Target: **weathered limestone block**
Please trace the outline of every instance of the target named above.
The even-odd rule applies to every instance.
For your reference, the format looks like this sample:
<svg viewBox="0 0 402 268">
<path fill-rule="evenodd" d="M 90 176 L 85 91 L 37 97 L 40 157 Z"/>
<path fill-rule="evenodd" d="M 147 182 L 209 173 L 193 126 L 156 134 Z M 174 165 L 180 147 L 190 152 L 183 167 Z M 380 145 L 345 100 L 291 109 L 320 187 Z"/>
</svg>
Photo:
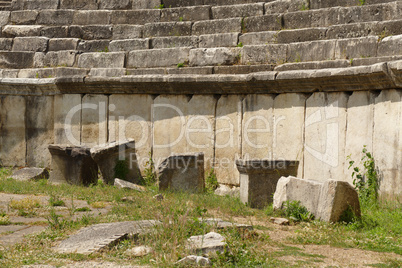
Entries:
<svg viewBox="0 0 402 268">
<path fill-rule="evenodd" d="M 345 146 L 345 159 L 350 156 L 350 160 L 355 161 L 355 165 L 363 168 L 360 162 L 362 155 L 362 150 L 366 145 L 368 152 L 373 152 L 373 148 L 372 144 L 373 140 L 374 114 L 374 95 L 367 91 L 356 91 L 348 98 L 347 111 L 346 143 Z M 351 167 L 349 170 L 348 159 L 344 167 L 345 171 L 345 177 L 338 179 L 347 181 L 352 184 L 353 183 L 352 176 L 353 169 Z"/>
<path fill-rule="evenodd" d="M 57 8 L 53 9 L 55 10 L 41 10 L 38 15 L 36 22 L 36 24 L 41 25 L 61 25 L 59 26 L 67 25 L 71 25 L 73 21 L 74 11 L 72 10 L 57 10 Z"/>
<path fill-rule="evenodd" d="M 307 10 L 309 7 L 309 1 L 303 0 L 298 0 L 294 1 L 288 0 L 278 0 L 266 3 L 265 4 L 265 8 L 264 6 L 265 14 L 286 13 L 287 12 L 295 12 L 303 10 Z"/>
<path fill-rule="evenodd" d="M 236 47 L 238 43 L 239 35 L 239 33 L 226 33 L 222 34 L 202 35 L 199 38 L 199 47 L 204 48 L 225 47 Z"/>
<path fill-rule="evenodd" d="M 341 40 L 337 40 L 337 43 L 335 51 L 335 58 L 338 59 L 344 59 L 342 58 L 349 59 L 367 57 L 377 57 L 377 45 L 378 37 L 372 36 L 370 37 L 357 38 Z"/>
<path fill-rule="evenodd" d="M 275 67 L 274 71 L 278 71 L 281 72 L 286 71 L 305 70 L 314 69 L 345 68 L 350 67 L 350 61 L 346 60 L 319 61 L 308 62 L 286 63 Z"/>
<path fill-rule="evenodd" d="M 125 53 L 119 52 L 100 53 L 94 52 L 92 53 L 84 53 L 78 56 L 78 67 L 83 68 L 124 68 Z"/>
<path fill-rule="evenodd" d="M 135 9 L 154 9 L 155 7 L 159 7 L 161 4 L 161 0 L 132 0 L 132 8 Z"/>
<path fill-rule="evenodd" d="M 120 180 L 122 179 L 115 178 L 114 181 L 114 186 L 121 189 L 129 189 L 134 190 L 140 192 L 145 192 L 146 190 L 146 188 L 142 186 L 129 182 L 125 180 Z"/>
<path fill-rule="evenodd" d="M 272 148 L 274 159 L 282 160 L 287 159 L 295 160 L 299 162 L 297 173 L 297 176 L 302 177 L 303 175 L 303 169 L 304 131 L 304 122 L 306 98 L 303 94 L 291 93 L 281 94 L 275 97 L 274 102 L 273 128 L 272 132 L 274 133 L 273 138 Z"/>
<path fill-rule="evenodd" d="M 321 93 L 315 93 L 307 99 L 306 103 L 305 122 L 304 171 L 304 178 L 309 179 L 318 179 L 322 180 L 333 179 L 340 180 L 344 178 L 345 152 L 346 124 L 346 120 L 347 114 L 346 110 L 348 97 L 346 93 Z"/>
<path fill-rule="evenodd" d="M 74 12 L 73 23 L 73 25 L 106 25 L 110 24 L 110 16 L 111 12 L 110 11 L 98 10 L 79 10 Z"/>
<path fill-rule="evenodd" d="M 281 177 L 278 182 L 276 191 L 274 195 L 274 201 L 273 205 L 274 209 L 281 209 L 285 205 L 286 201 L 299 201 L 304 206 L 318 219 L 329 222 L 337 222 L 341 220 L 344 213 L 349 209 L 357 216 L 360 217 L 360 205 L 357 192 L 348 182 L 332 180 L 332 179 L 321 182 L 297 178 L 290 176 L 288 177 Z"/>
<path fill-rule="evenodd" d="M 80 94 L 65 94 L 61 95 L 54 95 L 54 142 L 57 144 L 71 144 L 79 147 L 81 140 L 80 141 L 81 126 L 81 115 L 82 111 L 81 100 L 82 99 Z"/>
<path fill-rule="evenodd" d="M 240 196 L 240 188 L 238 187 L 232 187 L 222 184 L 220 184 L 218 188 L 214 191 L 215 194 L 221 196 L 225 196 L 227 195 L 235 198 L 239 198 Z"/>
<path fill-rule="evenodd" d="M 73 50 L 65 51 L 50 51 L 47 53 L 41 53 L 39 52 L 35 53 L 34 60 L 34 67 L 38 68 L 49 67 L 58 67 L 62 66 L 67 67 L 71 67 L 75 65 L 77 52 Z"/>
<path fill-rule="evenodd" d="M 124 40 L 119 40 L 111 41 L 109 45 L 109 49 L 111 52 L 128 51 L 146 49 L 150 48 L 149 47 L 149 39 L 126 39 Z"/>
<path fill-rule="evenodd" d="M 30 68 L 33 66 L 33 62 L 34 54 L 36 53 L 30 52 L 16 52 L 0 51 L 0 68 L 9 69 L 15 69 Z"/>
<path fill-rule="evenodd" d="M 211 8 L 212 12 L 212 18 L 215 19 L 222 19 L 238 17 L 245 17 L 260 16 L 264 14 L 264 10 L 263 3 L 254 3 L 252 4 L 228 5 L 224 6 L 216 6 Z"/>
<path fill-rule="evenodd" d="M 338 24 L 338 16 L 339 8 L 332 8 L 334 9 L 322 10 L 310 10 L 302 12 L 291 12 L 283 14 L 283 23 L 285 29 L 297 29 L 315 27 L 325 27 Z M 346 22 L 343 24 L 347 24 Z"/>
<path fill-rule="evenodd" d="M 60 0 L 60 9 L 80 9 L 95 10 L 99 7 L 98 6 L 97 0 L 88 0 L 84 1 L 80 0 Z"/>
<path fill-rule="evenodd" d="M 0 26 L 4 26 L 8 24 L 10 17 L 10 12 L 8 11 L 0 11 Z"/>
<path fill-rule="evenodd" d="M 39 36 L 42 28 L 42 26 L 36 25 L 22 25 L 24 26 L 18 25 L 6 25 L 2 30 L 2 36 L 7 37 L 22 37 L 35 36 Z"/>
<path fill-rule="evenodd" d="M 104 95 L 98 95 L 86 94 L 82 99 L 82 114 L 81 125 L 82 123 L 81 132 L 81 143 L 87 146 L 92 146 L 107 143 L 107 131 L 108 133 L 107 125 L 108 103 L 108 97 Z"/>
<path fill-rule="evenodd" d="M 32 0 L 28 1 L 24 0 L 15 0 L 13 1 L 12 2 L 12 10 L 19 10 L 23 9 L 30 10 L 51 9 L 57 9 L 58 7 L 58 0 Z"/>
<path fill-rule="evenodd" d="M 316 9 L 327 8 L 337 6 L 349 6 L 358 5 L 359 3 L 359 1 L 341 0 L 311 0 L 310 3 L 310 8 L 312 9 Z"/>
<path fill-rule="evenodd" d="M 84 53 L 87 52 L 96 52 L 105 51 L 109 50 L 110 41 L 108 40 L 93 40 L 87 41 L 81 40 L 78 44 L 77 50 L 80 52 Z"/>
<path fill-rule="evenodd" d="M 115 39 L 131 39 L 140 38 L 142 37 L 143 27 L 142 25 L 113 25 L 113 34 L 112 38 Z"/>
<path fill-rule="evenodd" d="M 191 49 L 189 56 L 189 66 L 200 66 L 221 65 L 229 65 L 241 62 L 240 61 L 241 53 L 241 48 L 231 48 L 220 47 L 216 48 L 205 48 Z"/>
<path fill-rule="evenodd" d="M 189 54 L 190 48 L 181 47 L 181 48 L 154 49 L 150 50 L 131 51 L 128 56 L 127 67 L 130 68 L 139 68 L 162 67 L 175 66 L 179 63 L 183 63 L 188 62 L 189 58 Z"/>
<path fill-rule="evenodd" d="M 168 37 L 159 37 L 151 38 L 150 40 L 152 49 L 168 48 L 181 47 L 198 47 L 198 37 L 196 36 L 172 36 Z"/>
<path fill-rule="evenodd" d="M 392 20 L 400 18 L 400 14 L 397 7 L 397 2 L 392 3 L 385 3 L 378 6 L 376 5 L 369 5 L 349 7 L 343 7 L 339 8 L 338 20 L 338 24 L 346 24 L 351 21 L 359 22 L 372 21 L 385 21 Z"/>
<path fill-rule="evenodd" d="M 126 73 L 126 69 L 124 68 L 92 68 L 89 73 L 88 75 L 90 76 L 101 77 L 120 77 L 125 75 Z"/>
<path fill-rule="evenodd" d="M 152 140 L 152 120 L 151 109 L 153 102 L 151 95 L 131 94 L 112 94 L 109 98 L 109 115 L 108 120 L 109 138 L 109 142 L 122 141 L 129 139 L 134 139 L 135 141 L 136 157 L 141 171 L 147 168 L 146 163 L 149 160 L 150 156 Z"/>
<path fill-rule="evenodd" d="M 288 44 L 270 44 L 268 45 L 256 45 L 244 46 L 242 52 L 241 62 L 244 64 L 259 64 L 264 63 L 275 64 L 279 64 L 283 63 L 287 61 L 287 52 Z"/>
<path fill-rule="evenodd" d="M 26 101 L 24 97 L 20 96 L 8 96 L 2 95 L 0 98 L 0 129 L 1 133 L 0 138 L 0 166 L 25 166 L 26 156 L 26 135 L 25 137 L 26 129 L 25 121 L 26 109 Z"/>
<path fill-rule="evenodd" d="M 19 25 L 19 24 L 26 25 L 34 24 L 38 15 L 39 12 L 35 10 L 22 10 L 20 11 L 15 11 L 11 12 L 10 19 L 10 21 L 12 24 Z"/>
<path fill-rule="evenodd" d="M 161 22 L 159 23 L 148 23 L 144 25 L 144 34 L 143 32 L 144 37 L 148 37 L 169 36 L 187 36 L 191 35 L 191 29 L 192 23 L 190 22 Z"/>
<path fill-rule="evenodd" d="M 208 258 L 200 256 L 192 255 L 190 255 L 183 258 L 176 262 L 176 264 L 180 265 L 199 266 L 208 266 L 212 265 L 212 263 Z"/>
<path fill-rule="evenodd" d="M 326 36 L 327 28 L 322 27 L 320 28 L 299 29 L 291 30 L 283 30 L 278 32 L 277 35 L 277 42 L 280 43 L 285 43 L 302 42 L 320 40 L 327 39 L 325 38 Z M 301 51 L 300 54 L 302 54 Z M 335 39 L 337 38 L 332 38 Z"/>
<path fill-rule="evenodd" d="M 108 39 L 112 38 L 112 26 L 108 25 L 91 25 L 77 26 L 73 25 L 68 27 L 68 36 L 74 38 L 80 38 L 86 40 Z"/>
<path fill-rule="evenodd" d="M 173 8 L 177 7 L 190 6 L 199 6 L 204 4 L 204 0 L 164 0 L 163 2 L 165 6 L 166 7 Z"/>
<path fill-rule="evenodd" d="M 223 252 L 225 248 L 226 244 L 225 239 L 222 235 L 219 234 L 214 232 L 211 232 L 204 235 L 195 236 L 191 236 L 188 240 L 187 248 L 197 253 L 198 254 L 203 254 L 214 253 L 217 251 Z"/>
<path fill-rule="evenodd" d="M 241 137 L 242 111 L 242 100 L 243 96 L 239 95 L 223 95 L 218 101 L 216 110 L 215 147 L 215 165 L 214 169 L 219 183 L 231 185 L 239 185 L 239 174 L 235 164 L 235 160 L 241 158 L 241 148 L 242 144 Z"/>
<path fill-rule="evenodd" d="M 99 145 L 91 148 L 90 152 L 93 159 L 98 165 L 102 175 L 103 181 L 108 184 L 113 184 L 115 178 L 121 179 L 129 182 L 138 183 L 141 175 L 138 168 L 138 164 L 136 160 L 135 151 L 135 147 L 134 140 L 130 140 L 123 142 L 114 142 L 112 143 Z"/>
<path fill-rule="evenodd" d="M 278 180 L 283 176 L 295 176 L 299 165 L 298 161 L 292 161 L 280 160 L 276 161 L 264 160 L 238 160 L 235 162 L 240 173 L 240 200 L 246 204 L 253 208 L 263 208 L 273 201 L 272 197 L 275 192 Z"/>
<path fill-rule="evenodd" d="M 50 38 L 67 38 L 68 36 L 68 31 L 69 27 L 67 26 L 49 26 L 47 27 L 43 27 L 41 31 L 41 36 L 44 36 Z"/>
<path fill-rule="evenodd" d="M 276 31 L 265 31 L 263 32 L 256 32 L 246 33 L 239 36 L 239 43 L 241 43 L 244 45 L 263 45 L 271 43 L 276 43 L 276 39 L 278 34 Z"/>
<path fill-rule="evenodd" d="M 217 34 L 218 33 L 229 33 L 233 32 L 238 33 L 242 31 L 241 24 L 241 18 L 232 18 L 230 19 L 213 20 L 199 21 L 195 22 L 192 26 L 192 35 Z"/>
<path fill-rule="evenodd" d="M 12 51 L 24 51 L 41 52 L 45 52 L 47 48 L 49 39 L 45 37 L 16 37 L 15 39 L 14 37 L 13 47 Z"/>
<path fill-rule="evenodd" d="M 395 36 L 390 36 L 386 37 L 378 43 L 377 57 L 378 56 L 386 56 L 401 55 L 402 53 L 402 35 L 399 35 Z"/>
<path fill-rule="evenodd" d="M 365 37 L 367 36 L 376 34 L 376 31 L 378 22 L 366 22 L 360 23 L 362 22 L 358 23 L 345 24 L 337 25 L 333 25 L 327 28 L 326 39 L 339 39 L 352 38 Z M 381 31 L 377 33 L 379 34 L 383 31 Z"/>
<path fill-rule="evenodd" d="M 316 41 L 297 43 L 292 43 L 288 45 L 289 50 L 288 55 L 288 62 L 313 61 L 321 61 L 337 59 L 340 58 L 335 56 L 335 52 L 337 41 L 335 40 L 323 40 L 321 41 Z"/>
<path fill-rule="evenodd" d="M 281 30 L 281 15 L 275 14 L 271 15 L 267 15 L 251 17 L 244 18 L 242 32 L 246 32 L 247 33 L 251 32 L 270 31 L 274 31 Z"/>
<path fill-rule="evenodd" d="M 170 8 L 166 8 L 161 10 L 161 22 L 184 21 L 193 21 L 209 20 L 210 18 L 210 7 L 208 6 L 194 6 L 192 7 Z"/>
<path fill-rule="evenodd" d="M 151 9 L 145 10 L 132 10 L 112 11 L 111 18 L 111 24 L 115 25 L 116 24 L 122 24 L 139 25 L 143 25 L 146 23 L 150 23 L 159 22 L 160 20 L 160 10 L 158 9 L 152 9 L 153 7 Z"/>
<path fill-rule="evenodd" d="M 258 94 L 250 94 L 245 97 L 242 104 L 243 113 L 242 126 L 242 159 L 274 159 L 272 148 L 272 144 L 274 135 L 273 109 L 274 103 L 274 95 Z"/>
<path fill-rule="evenodd" d="M 11 178 L 21 181 L 28 181 L 33 180 L 48 179 L 49 177 L 49 173 L 47 169 L 42 168 L 38 168 L 32 167 L 34 168 L 23 168 L 16 171 L 11 175 Z"/>
<path fill-rule="evenodd" d="M 401 160 L 402 154 L 402 145 L 401 140 L 402 126 L 401 121 L 402 107 L 401 103 L 402 93 L 397 90 L 383 90 L 379 96 L 375 99 L 374 112 L 373 154 L 375 163 L 379 170 L 380 184 L 380 194 L 384 197 L 391 195 L 397 196 L 402 194 L 402 187 L 401 185 L 402 175 L 400 171 L 402 168 Z"/>
<path fill-rule="evenodd" d="M 166 159 L 159 165 L 158 170 L 159 190 L 166 190 L 168 189 L 177 191 L 194 192 L 202 192 L 205 186 L 204 183 L 204 156 L 201 152 L 197 154 L 175 155 L 170 156 Z"/>
<path fill-rule="evenodd" d="M 27 96 L 26 99 L 27 110 L 26 121 L 26 131 L 27 143 L 26 154 L 27 152 L 26 160 L 28 166 L 45 167 L 50 167 L 51 161 L 51 157 L 47 146 L 54 143 L 54 136 L 53 132 L 54 128 L 54 96 Z"/>
<path fill-rule="evenodd" d="M 91 157 L 90 148 L 86 147 L 52 144 L 48 147 L 52 157 L 52 164 L 49 182 L 54 183 L 67 183 L 77 185 L 85 185 L 96 184 L 98 179 L 98 167 L 94 160 Z"/>
<path fill-rule="evenodd" d="M 99 9 L 116 10 L 123 9 L 127 9 L 131 8 L 131 0 L 100 0 L 98 1 L 99 7 Z"/>
<path fill-rule="evenodd" d="M 402 60 L 400 60 L 398 61 L 390 62 L 387 64 L 394 82 L 398 87 L 402 87 Z"/>
<path fill-rule="evenodd" d="M 48 50 L 51 51 L 74 50 L 76 50 L 79 42 L 79 39 L 75 38 L 55 38 L 49 40 L 49 46 Z"/>
<path fill-rule="evenodd" d="M 11 50 L 12 48 L 13 39 L 11 38 L 0 38 L 0 50 Z"/>
</svg>

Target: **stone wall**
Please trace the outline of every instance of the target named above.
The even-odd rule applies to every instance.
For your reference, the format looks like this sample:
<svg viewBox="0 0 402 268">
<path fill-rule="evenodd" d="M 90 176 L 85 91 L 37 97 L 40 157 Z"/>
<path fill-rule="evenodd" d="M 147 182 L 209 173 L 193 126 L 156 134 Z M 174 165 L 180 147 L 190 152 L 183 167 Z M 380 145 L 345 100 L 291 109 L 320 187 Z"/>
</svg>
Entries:
<svg viewBox="0 0 402 268">
<path fill-rule="evenodd" d="M 131 138 L 135 139 L 137 156 L 142 172 L 151 153 L 156 164 L 173 153 L 204 152 L 206 171 L 214 167 L 220 184 L 239 185 L 239 175 L 234 162 L 239 158 L 255 159 L 294 160 L 300 161 L 298 176 L 303 178 L 324 181 L 328 179 L 344 180 L 352 183 L 351 171 L 348 167 L 348 156 L 358 163 L 364 145 L 373 153 L 381 178 L 380 190 L 383 195 L 402 196 L 402 93 L 401 89 L 376 91 L 332 92 L 301 93 L 233 95 L 204 95 L 90 94 L 69 94 L 50 96 L 21 96 L 5 95 L 0 97 L 0 160 L 2 166 L 50 166 L 50 157 L 46 145 L 52 143 L 66 143 L 91 145 Z"/>
</svg>

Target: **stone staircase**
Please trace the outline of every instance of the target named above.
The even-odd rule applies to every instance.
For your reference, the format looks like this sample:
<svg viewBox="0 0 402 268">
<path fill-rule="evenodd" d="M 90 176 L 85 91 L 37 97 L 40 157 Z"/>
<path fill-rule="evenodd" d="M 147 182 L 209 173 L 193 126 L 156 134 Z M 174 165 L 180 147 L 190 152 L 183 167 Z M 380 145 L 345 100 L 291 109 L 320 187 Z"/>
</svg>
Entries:
<svg viewBox="0 0 402 268">
<path fill-rule="evenodd" d="M 355 81 L 363 89 L 396 87 L 395 79 L 388 72 L 387 62 L 402 60 L 402 1 L 360 1 L 280 0 L 268 2 L 253 0 L 212 0 L 150 1 L 138 0 L 110 1 L 38 0 L 27 1 L 13 0 L 10 11 L 0 11 L 1 36 L 0 41 L 0 66 L 2 70 L 3 84 L 40 83 L 60 84 L 67 83 L 69 87 L 77 82 L 91 85 L 109 80 L 114 84 L 109 86 L 122 88 L 126 84 L 156 83 L 161 92 L 165 92 L 167 84 L 177 83 L 192 84 L 228 83 L 232 86 L 227 90 L 244 91 L 245 84 L 266 84 L 253 90 L 276 90 L 286 92 L 289 81 L 283 83 L 282 77 L 303 80 L 308 79 L 313 91 L 317 87 L 310 83 L 319 69 L 323 76 L 332 76 L 336 73 L 358 75 L 377 73 L 368 85 Z M 399 70 L 390 68 L 394 75 L 399 77 Z M 37 82 L 26 78 L 43 79 Z M 17 78 L 26 79 L 22 83 Z"/>
</svg>

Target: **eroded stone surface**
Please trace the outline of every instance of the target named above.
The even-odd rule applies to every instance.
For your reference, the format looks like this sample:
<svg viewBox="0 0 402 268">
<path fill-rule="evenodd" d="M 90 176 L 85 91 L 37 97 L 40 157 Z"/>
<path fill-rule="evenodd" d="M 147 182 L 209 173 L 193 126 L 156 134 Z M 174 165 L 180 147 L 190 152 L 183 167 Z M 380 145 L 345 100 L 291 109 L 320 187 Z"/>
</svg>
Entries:
<svg viewBox="0 0 402 268">
<path fill-rule="evenodd" d="M 223 252 L 226 245 L 225 238 L 221 235 L 217 233 L 213 232 L 211 232 L 204 235 L 197 236 L 193 236 L 188 239 L 188 243 L 187 248 L 194 251 L 198 253 L 206 254 L 211 253 L 218 251 Z"/>
<path fill-rule="evenodd" d="M 235 223 L 225 221 L 219 218 L 210 218 L 202 219 L 204 218 L 199 218 L 199 222 L 200 221 L 207 224 L 212 226 L 218 229 L 232 228 L 245 229 L 249 230 L 253 230 L 253 226 L 251 225 Z"/>
<path fill-rule="evenodd" d="M 181 259 L 175 263 L 177 264 L 184 265 L 189 265 L 204 266 L 208 266 L 212 264 L 212 263 L 208 258 L 200 256 L 193 255 L 189 255 L 182 259 Z"/>
<path fill-rule="evenodd" d="M 23 168 L 13 172 L 13 174 L 11 176 L 13 179 L 23 181 L 35 180 L 42 179 L 48 179 L 49 177 L 49 173 L 47 169 L 41 168 Z"/>
<path fill-rule="evenodd" d="M 135 190 L 141 192 L 147 191 L 146 190 L 146 188 L 142 186 L 126 181 L 116 178 L 114 181 L 114 186 L 118 187 L 116 188 L 126 189 L 130 189 Z"/>
</svg>

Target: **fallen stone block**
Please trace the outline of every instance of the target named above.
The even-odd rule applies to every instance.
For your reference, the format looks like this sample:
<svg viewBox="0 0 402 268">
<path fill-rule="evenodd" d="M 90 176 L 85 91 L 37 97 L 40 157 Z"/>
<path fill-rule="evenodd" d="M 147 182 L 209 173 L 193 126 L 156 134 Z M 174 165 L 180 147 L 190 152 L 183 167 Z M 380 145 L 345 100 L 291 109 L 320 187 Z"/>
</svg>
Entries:
<svg viewBox="0 0 402 268">
<path fill-rule="evenodd" d="M 212 265 L 212 263 L 208 258 L 200 256 L 192 255 L 190 255 L 183 258 L 176 262 L 176 264 L 180 265 L 191 266 L 208 266 Z"/>
<path fill-rule="evenodd" d="M 75 146 L 52 144 L 48 147 L 52 157 L 52 163 L 49 182 L 56 183 L 68 183 L 76 185 L 88 185 L 97 183 L 98 177 L 98 167 L 96 163 L 92 158 L 90 152 L 90 148 Z"/>
<path fill-rule="evenodd" d="M 205 218 L 199 218 L 199 221 L 203 223 L 205 223 L 216 228 L 216 229 L 235 228 L 241 229 L 253 230 L 253 226 L 251 225 L 235 223 L 225 221 L 219 218 L 209 218 L 203 219 Z"/>
<path fill-rule="evenodd" d="M 276 189 L 278 180 L 283 176 L 296 176 L 298 168 L 299 162 L 295 161 L 277 160 L 279 161 L 259 160 L 236 160 L 236 166 L 240 173 L 240 199 L 243 203 L 247 203 L 253 208 L 262 208 L 264 207 L 273 201 L 272 197 Z"/>
<path fill-rule="evenodd" d="M 121 189 L 130 189 L 135 190 L 141 192 L 145 192 L 146 190 L 146 188 L 144 187 L 130 182 L 116 178 L 115 178 L 114 182 L 114 186 Z"/>
<path fill-rule="evenodd" d="M 220 184 L 218 188 L 214 192 L 216 195 L 223 196 L 227 195 L 232 197 L 239 198 L 240 196 L 240 187 L 231 187 L 227 185 L 221 184 Z"/>
<path fill-rule="evenodd" d="M 204 235 L 194 236 L 193 236 L 188 239 L 187 249 L 191 250 L 197 253 L 198 254 L 204 254 L 213 253 L 219 251 L 219 252 L 223 252 L 226 245 L 225 238 L 221 235 L 217 233 L 213 232 L 211 232 Z"/>
<path fill-rule="evenodd" d="M 334 180 L 330 179 L 324 182 L 320 182 L 311 180 L 307 180 L 291 176 L 280 178 L 277 185 L 276 191 L 274 195 L 274 200 L 273 205 L 274 209 L 281 209 L 287 201 L 299 201 L 311 213 L 318 219 L 329 222 L 337 222 L 343 219 L 344 213 L 349 209 L 358 217 L 360 217 L 360 205 L 357 192 L 348 182 Z"/>
<path fill-rule="evenodd" d="M 116 177 L 122 180 L 130 182 L 138 182 L 141 176 L 136 158 L 135 151 L 134 140 L 130 140 L 125 142 L 117 142 L 106 144 L 96 146 L 90 150 L 91 155 L 94 160 L 98 165 L 100 169 L 104 182 L 109 184 L 113 184 Z"/>
<path fill-rule="evenodd" d="M 145 256 L 153 252 L 153 249 L 149 247 L 145 246 L 138 246 L 133 248 L 132 248 L 125 251 L 125 254 L 132 257 L 140 257 Z"/>
<path fill-rule="evenodd" d="M 18 170 L 14 172 L 13 173 L 11 176 L 13 179 L 21 181 L 37 180 L 42 179 L 48 179 L 49 177 L 49 173 L 47 169 L 43 168 L 37 168 L 33 167 L 33 168 L 26 167 Z"/>
<path fill-rule="evenodd" d="M 167 189 L 179 191 L 186 191 L 191 192 L 200 191 L 200 192 L 204 190 L 204 153 L 196 153 L 198 154 L 177 155 L 173 155 L 167 158 L 159 165 L 158 170 L 159 186 L 159 190 L 167 190 Z"/>
<path fill-rule="evenodd" d="M 271 217 L 270 220 L 273 223 L 279 225 L 289 225 L 289 220 L 284 218 L 279 218 Z"/>
<path fill-rule="evenodd" d="M 77 233 L 62 241 L 54 250 L 59 253 L 75 253 L 87 255 L 96 252 L 98 252 L 115 244 L 119 241 L 139 234 L 143 234 L 149 231 L 155 225 L 159 224 L 159 222 L 151 220 L 144 220 L 142 221 L 133 221 L 110 223 L 106 223 L 98 224 L 83 228 Z"/>
</svg>

